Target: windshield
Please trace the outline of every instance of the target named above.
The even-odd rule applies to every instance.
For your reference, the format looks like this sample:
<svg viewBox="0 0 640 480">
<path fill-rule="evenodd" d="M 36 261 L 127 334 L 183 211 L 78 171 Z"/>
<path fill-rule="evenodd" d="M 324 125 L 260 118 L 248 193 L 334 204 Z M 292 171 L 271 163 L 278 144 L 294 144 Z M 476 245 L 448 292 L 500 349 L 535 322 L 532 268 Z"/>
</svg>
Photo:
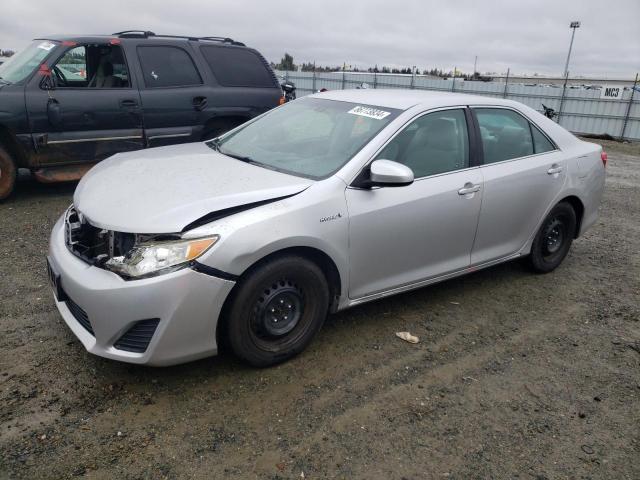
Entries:
<svg viewBox="0 0 640 480">
<path fill-rule="evenodd" d="M 49 54 L 56 44 L 50 41 L 37 40 L 31 43 L 27 48 L 16 54 L 0 66 L 0 81 L 11 83 L 16 83 L 22 81 L 34 71 Z"/>
<path fill-rule="evenodd" d="M 235 132 L 226 135 L 210 143 L 211 147 L 226 155 L 255 164 L 287 173 L 317 179 L 329 176 L 344 165 L 378 133 L 399 114 L 399 110 L 345 102 L 313 98 L 302 98 L 284 105 L 270 112 Z"/>
</svg>

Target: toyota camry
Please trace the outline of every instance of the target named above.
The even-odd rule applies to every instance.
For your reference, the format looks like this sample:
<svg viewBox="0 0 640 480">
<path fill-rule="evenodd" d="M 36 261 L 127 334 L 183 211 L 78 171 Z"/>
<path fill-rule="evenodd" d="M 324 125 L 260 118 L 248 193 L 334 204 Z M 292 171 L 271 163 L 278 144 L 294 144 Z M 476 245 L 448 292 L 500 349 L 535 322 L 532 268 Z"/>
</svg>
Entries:
<svg viewBox="0 0 640 480">
<path fill-rule="evenodd" d="M 67 325 L 91 353 L 120 361 L 153 365 L 176 364 L 216 354 L 222 341 L 238 356 L 254 366 L 269 366 L 300 353 L 311 341 L 329 313 L 524 257 L 534 272 L 554 271 L 566 256 L 573 241 L 596 222 L 605 179 L 606 153 L 597 145 L 581 140 L 534 110 L 514 101 L 450 93 L 362 89 L 320 93 L 295 100 L 268 112 L 211 141 L 118 154 L 94 167 L 78 184 L 72 204 L 53 227 L 47 263 L 56 304 Z"/>
</svg>

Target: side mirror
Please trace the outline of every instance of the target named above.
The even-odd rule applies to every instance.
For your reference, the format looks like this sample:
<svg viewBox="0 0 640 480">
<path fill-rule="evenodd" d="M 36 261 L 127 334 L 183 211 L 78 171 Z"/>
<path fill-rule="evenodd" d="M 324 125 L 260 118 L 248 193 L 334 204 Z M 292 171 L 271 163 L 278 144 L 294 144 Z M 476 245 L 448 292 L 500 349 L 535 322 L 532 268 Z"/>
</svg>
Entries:
<svg viewBox="0 0 640 480">
<path fill-rule="evenodd" d="M 43 76 L 41 83 L 40 82 L 40 87 L 45 90 L 55 90 L 56 86 L 55 81 L 52 74 L 47 75 Z"/>
<path fill-rule="evenodd" d="M 372 162 L 370 166 L 370 186 L 404 186 L 412 184 L 414 180 L 414 172 L 408 167 L 400 163 L 391 160 L 381 159 Z"/>
<path fill-rule="evenodd" d="M 286 82 L 281 84 L 281 88 L 282 88 L 284 92 L 289 93 L 293 93 L 296 89 L 296 85 L 291 82 Z"/>
</svg>

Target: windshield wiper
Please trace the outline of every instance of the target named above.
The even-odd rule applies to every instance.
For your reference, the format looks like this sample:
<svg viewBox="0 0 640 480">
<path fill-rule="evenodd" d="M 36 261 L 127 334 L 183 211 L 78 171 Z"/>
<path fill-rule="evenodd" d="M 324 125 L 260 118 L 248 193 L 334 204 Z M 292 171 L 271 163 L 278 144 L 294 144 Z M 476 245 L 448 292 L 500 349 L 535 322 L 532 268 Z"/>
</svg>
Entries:
<svg viewBox="0 0 640 480">
<path fill-rule="evenodd" d="M 224 155 L 244 162 L 256 165 L 262 165 L 261 163 L 254 160 L 250 157 L 248 156 L 244 156 L 223 150 L 222 149 L 218 147 L 218 151 Z"/>
<path fill-rule="evenodd" d="M 219 151 L 220 151 L 220 138 L 218 137 L 215 138 L 209 141 L 209 143 L 213 148 L 214 150 Z"/>
</svg>

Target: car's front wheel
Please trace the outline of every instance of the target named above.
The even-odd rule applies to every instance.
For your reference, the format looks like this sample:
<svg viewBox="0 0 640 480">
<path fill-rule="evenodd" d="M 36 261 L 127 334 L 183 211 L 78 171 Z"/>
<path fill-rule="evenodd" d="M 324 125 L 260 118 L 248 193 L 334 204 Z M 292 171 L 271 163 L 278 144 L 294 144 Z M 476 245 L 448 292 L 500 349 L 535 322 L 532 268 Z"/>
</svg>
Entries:
<svg viewBox="0 0 640 480">
<path fill-rule="evenodd" d="M 573 208 L 569 203 L 561 202 L 554 207 L 548 214 L 537 233 L 532 244 L 531 253 L 528 260 L 530 265 L 534 271 L 541 273 L 551 272 L 560 265 L 568 253 L 574 237 L 576 228 L 576 214 Z"/>
<path fill-rule="evenodd" d="M 230 346 L 236 355 L 254 366 L 265 367 L 287 360 L 304 350 L 321 327 L 327 315 L 330 295 L 327 281 L 320 267 L 306 258 L 294 254 L 269 260 L 256 268 L 239 281 L 227 313 L 227 333 Z"/>
</svg>

